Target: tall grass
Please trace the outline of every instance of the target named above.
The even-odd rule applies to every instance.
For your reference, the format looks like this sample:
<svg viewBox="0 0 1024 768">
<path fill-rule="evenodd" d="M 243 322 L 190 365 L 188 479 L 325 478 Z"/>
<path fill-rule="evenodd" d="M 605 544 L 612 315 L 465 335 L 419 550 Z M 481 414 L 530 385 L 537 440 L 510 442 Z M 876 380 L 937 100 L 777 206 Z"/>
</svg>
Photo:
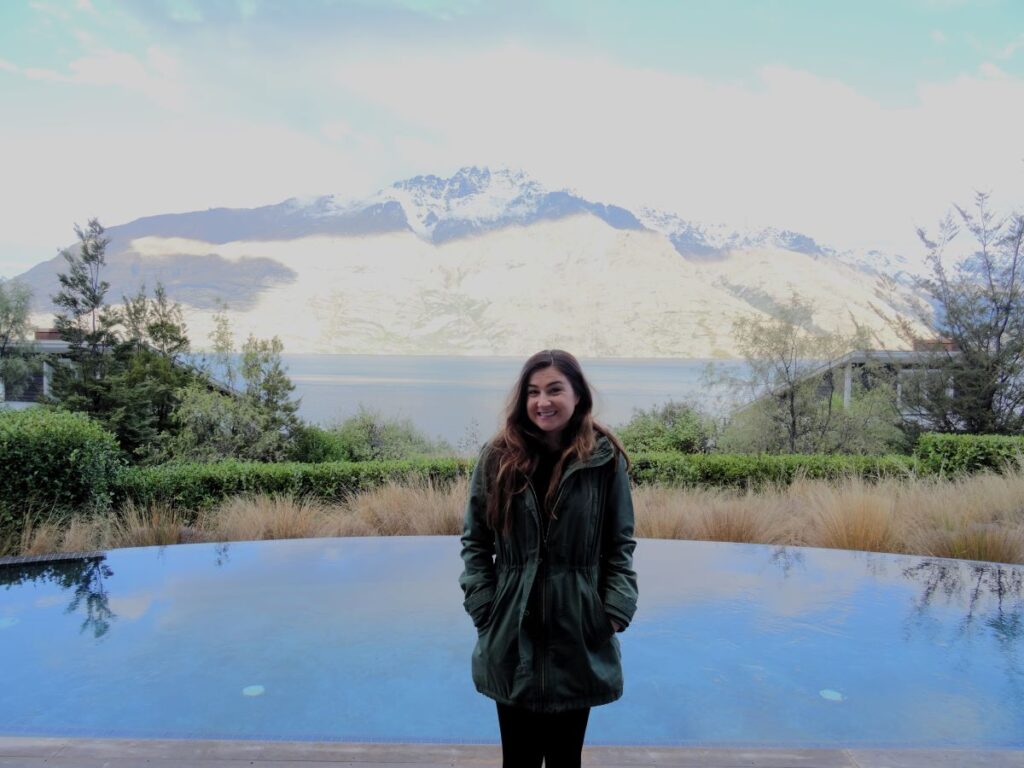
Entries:
<svg viewBox="0 0 1024 768">
<path fill-rule="evenodd" d="M 633 490 L 637 537 L 783 544 L 916 554 L 1024 564 L 1024 468 L 1002 474 L 985 473 L 948 480 L 937 478 L 884 479 L 874 483 L 855 477 L 834 481 L 801 479 L 785 487 L 769 487 L 754 491 L 643 486 Z M 70 520 L 40 518 L 25 529 L 18 550 L 28 554 L 201 541 L 227 541 L 332 536 L 413 535 L 452 535 L 460 533 L 468 488 L 464 478 L 451 486 L 439 487 L 424 483 L 386 486 L 351 497 L 345 503 L 330 505 L 314 500 L 263 496 L 233 497 L 188 526 L 187 517 L 167 508 L 126 506 L 111 516 Z"/>
</svg>

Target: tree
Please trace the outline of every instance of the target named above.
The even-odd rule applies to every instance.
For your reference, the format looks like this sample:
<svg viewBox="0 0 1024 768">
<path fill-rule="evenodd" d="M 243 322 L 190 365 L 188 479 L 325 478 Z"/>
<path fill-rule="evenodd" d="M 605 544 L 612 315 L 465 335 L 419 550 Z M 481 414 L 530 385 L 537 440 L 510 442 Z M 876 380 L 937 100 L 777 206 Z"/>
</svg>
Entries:
<svg viewBox="0 0 1024 768">
<path fill-rule="evenodd" d="M 107 426 L 117 435 L 123 448 L 140 461 L 159 460 L 164 452 L 165 444 L 176 427 L 171 415 L 178 402 L 178 392 L 200 375 L 184 364 L 181 357 L 189 350 L 190 345 L 180 305 L 169 300 L 162 284 L 158 282 L 151 299 L 142 285 L 134 297 L 123 297 L 123 309 L 117 314 L 122 334 L 112 351 L 113 361 L 108 373 L 110 411 L 106 415 Z"/>
<path fill-rule="evenodd" d="M 277 336 L 270 339 L 257 339 L 251 334 L 242 346 L 241 372 L 245 387 L 245 394 L 266 416 L 268 429 L 281 435 L 286 442 L 290 442 L 299 426 L 297 415 L 299 401 L 291 399 L 294 386 L 284 369 L 281 358 L 283 344 Z"/>
<path fill-rule="evenodd" d="M 907 375 L 902 391 L 903 402 L 929 430 L 948 432 L 989 433 L 1019 433 L 1024 427 L 1024 265 L 1022 246 L 1024 239 L 1024 214 L 998 219 L 989 209 L 987 193 L 976 193 L 973 210 L 958 207 L 940 223 L 934 239 L 922 228 L 917 233 L 926 250 L 931 274 L 917 282 L 931 301 L 917 306 L 917 317 L 936 335 L 930 344 L 918 338 L 905 322 L 891 321 L 906 341 L 914 343 L 926 357 L 925 370 Z M 969 254 L 957 263 L 947 263 L 963 230 L 972 238 Z"/>
<path fill-rule="evenodd" d="M 5 397 L 9 398 L 18 393 L 29 378 L 35 367 L 34 356 L 25 348 L 28 342 L 31 292 L 28 287 L 17 281 L 5 281 L 0 278 L 0 381 L 4 388 Z"/>
<path fill-rule="evenodd" d="M 98 220 L 93 218 L 84 229 L 75 224 L 75 230 L 79 243 L 77 251 L 65 250 L 61 252 L 68 265 L 68 271 L 57 276 L 62 289 L 51 298 L 59 310 L 55 316 L 55 326 L 61 337 L 69 346 L 68 363 L 55 357 L 52 361 L 53 371 L 52 396 L 66 410 L 86 412 L 101 419 L 111 410 L 107 373 L 111 360 L 110 351 L 117 342 L 116 332 L 117 316 L 105 302 L 109 284 L 100 278 L 105 262 L 105 250 L 110 241 Z"/>
<path fill-rule="evenodd" d="M 208 461 L 230 458 L 258 461 L 279 461 L 289 458 L 301 431 L 301 423 L 297 416 L 298 402 L 291 398 L 294 386 L 285 372 L 281 358 L 283 345 L 280 339 L 261 340 L 250 335 L 243 346 L 240 365 L 236 362 L 232 331 L 225 311 L 221 309 L 214 317 L 214 329 L 210 335 L 214 360 L 206 362 L 206 369 L 227 381 L 233 394 L 218 392 L 195 382 L 179 392 L 179 403 L 172 416 L 178 433 L 171 443 L 170 452 L 174 459 Z M 235 391 L 235 384 L 242 381 L 242 392 Z"/>
<path fill-rule="evenodd" d="M 67 271 L 58 275 L 61 290 L 52 298 L 58 309 L 54 324 L 69 348 L 66 358 L 54 356 L 51 362 L 53 373 L 52 398 L 62 409 L 89 413 L 117 436 L 120 446 L 136 461 L 158 460 L 175 424 L 171 416 L 178 401 L 177 393 L 198 375 L 180 362 L 190 345 L 180 305 L 169 300 L 162 284 L 158 283 L 151 299 L 143 285 L 133 297 L 124 297 L 121 310 L 107 304 L 108 283 L 102 279 L 108 239 L 99 220 L 91 219 L 86 228 L 74 227 L 79 240 L 77 252 L 66 250 L 62 254 L 67 263 Z"/>
<path fill-rule="evenodd" d="M 723 431 L 718 447 L 726 450 L 793 453 L 840 452 L 874 453 L 900 442 L 894 390 L 882 366 L 868 363 L 855 383 L 850 407 L 843 408 L 843 395 L 831 366 L 846 353 L 867 347 L 867 335 L 861 328 L 850 334 L 825 331 L 814 325 L 814 306 L 794 293 L 789 302 L 779 307 L 772 318 L 744 317 L 734 322 L 734 338 L 749 367 L 749 374 L 741 383 L 751 402 L 734 414 Z"/>
</svg>

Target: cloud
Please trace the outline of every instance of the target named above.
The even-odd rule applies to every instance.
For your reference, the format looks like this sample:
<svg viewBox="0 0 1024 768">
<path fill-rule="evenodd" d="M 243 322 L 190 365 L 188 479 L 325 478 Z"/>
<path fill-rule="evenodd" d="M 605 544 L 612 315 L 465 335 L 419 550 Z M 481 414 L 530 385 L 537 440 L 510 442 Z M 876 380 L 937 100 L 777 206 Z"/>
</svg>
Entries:
<svg viewBox="0 0 1024 768">
<path fill-rule="evenodd" d="M 1022 34 L 1013 41 L 1002 48 L 998 53 L 998 57 L 1004 59 L 1012 58 L 1018 50 L 1024 49 L 1024 34 Z"/>
<path fill-rule="evenodd" d="M 62 70 L 22 68 L 0 59 L 0 70 L 44 81 L 87 84 L 133 94 L 120 109 L 79 120 L 71 132 L 64 124 L 28 116 L 0 124 L 0 151 L 6 172 L 20 183 L 0 192 L 0 208 L 18 230 L 0 245 L 0 257 L 29 242 L 43 243 L 33 261 L 46 257 L 69 236 L 71 223 L 95 214 L 111 226 L 139 216 L 216 206 L 245 207 L 276 202 L 293 195 L 333 192 L 358 198 L 396 179 L 424 172 L 444 174 L 468 164 L 508 165 L 526 170 L 551 187 L 570 186 L 591 199 L 634 207 L 651 204 L 703 222 L 790 227 L 836 247 L 871 247 L 916 253 L 915 225 L 932 225 L 954 201 L 969 201 L 974 189 L 992 189 L 994 206 L 1024 198 L 1017 104 L 1024 103 L 1024 80 L 993 65 L 948 81 L 921 84 L 912 103 L 900 107 L 882 104 L 840 80 L 779 66 L 761 68 L 751 83 L 729 82 L 622 64 L 607 57 L 552 53 L 512 44 L 497 48 L 446 52 L 384 47 L 306 52 L 296 60 L 236 60 L 234 81 L 189 77 L 202 64 L 193 56 L 155 46 L 137 56 L 109 49 L 92 49 Z M 230 114 L 234 84 L 270 83 L 264 104 L 246 103 L 246 114 Z M 103 173 L 78 174 L 83 157 L 103 157 Z M 139 98 L 162 106 L 142 110 Z"/>
<path fill-rule="evenodd" d="M 30 0 L 29 7 L 34 11 L 42 16 L 55 18 L 64 21 L 69 21 L 72 15 L 64 8 L 58 5 L 40 0 Z"/>
<path fill-rule="evenodd" d="M 335 68 L 335 81 L 347 91 L 390 113 L 405 127 L 394 145 L 409 165 L 444 170 L 472 162 L 506 163 L 532 170 L 549 183 L 576 185 L 580 191 L 608 202 L 661 205 L 693 219 L 792 227 L 838 245 L 914 246 L 913 221 L 933 219 L 980 184 L 1021 192 L 1021 178 L 1008 172 L 1008 157 L 1017 157 L 1012 105 L 1024 103 L 1024 82 L 1010 77 L 996 80 L 993 72 L 920 88 L 918 103 L 910 107 L 888 108 L 841 82 L 785 67 L 765 67 L 751 87 L 647 69 L 626 67 L 604 58 L 559 56 L 510 45 L 500 49 L 467 53 L 397 57 L 388 53 Z"/>
<path fill-rule="evenodd" d="M 129 53 L 103 48 L 99 48 L 71 61 L 66 72 L 37 67 L 20 67 L 10 62 L 0 61 L 0 69 L 14 73 L 18 73 L 31 80 L 47 82 L 119 88 L 144 98 L 168 109 L 180 109 L 185 102 L 186 91 L 180 76 L 180 67 L 176 58 L 159 48 L 153 46 L 147 50 L 144 60 Z"/>
<path fill-rule="evenodd" d="M 948 41 L 945 33 L 937 29 L 935 29 L 930 32 L 930 36 L 933 42 L 937 44 L 943 44 Z"/>
<path fill-rule="evenodd" d="M 17 146 L 17 152 L 0 152 L 5 172 L 19 184 L 0 186 L 0 206 L 5 224 L 0 248 L 6 245 L 7 259 L 0 250 L 0 275 L 13 275 L 55 254 L 56 249 L 74 241 L 72 225 L 97 215 L 106 226 L 123 223 L 142 216 L 223 206 L 252 207 L 279 202 L 293 194 L 338 190 L 341 194 L 360 195 L 377 183 L 354 156 L 323 141 L 280 125 L 262 124 L 215 115 L 173 117 L 157 114 L 152 119 L 99 123 L 79 122 L 70 133 L 58 122 L 13 128 L 0 126 L 0 146 Z"/>
</svg>

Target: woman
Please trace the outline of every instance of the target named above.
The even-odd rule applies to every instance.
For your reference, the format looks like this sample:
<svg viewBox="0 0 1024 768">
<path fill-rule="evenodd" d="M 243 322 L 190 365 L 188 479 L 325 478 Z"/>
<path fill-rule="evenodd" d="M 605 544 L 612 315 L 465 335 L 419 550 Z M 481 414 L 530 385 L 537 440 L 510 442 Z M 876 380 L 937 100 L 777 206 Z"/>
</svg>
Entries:
<svg viewBox="0 0 1024 768">
<path fill-rule="evenodd" d="M 579 765 L 590 707 L 618 700 L 623 688 L 618 640 L 613 635 L 627 628 L 636 609 L 637 585 L 633 569 L 633 514 L 625 451 L 615 435 L 592 419 L 592 394 L 577 360 L 566 351 L 548 350 L 535 354 L 525 362 L 507 407 L 504 426 L 482 451 L 472 477 L 462 540 L 464 606 L 480 635 L 472 658 L 472 678 L 479 691 L 496 701 L 505 767 L 540 766 L 543 758 L 548 768 Z"/>
</svg>

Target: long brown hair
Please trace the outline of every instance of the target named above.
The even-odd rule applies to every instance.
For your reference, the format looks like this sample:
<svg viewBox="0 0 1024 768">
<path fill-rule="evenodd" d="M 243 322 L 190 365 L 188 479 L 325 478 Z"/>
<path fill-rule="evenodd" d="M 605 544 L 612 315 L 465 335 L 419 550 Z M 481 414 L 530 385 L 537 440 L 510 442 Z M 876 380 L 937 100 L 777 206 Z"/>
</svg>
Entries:
<svg viewBox="0 0 1024 768">
<path fill-rule="evenodd" d="M 508 533 L 511 527 L 512 496 L 524 491 L 538 463 L 540 446 L 545 435 L 530 420 L 527 411 L 528 387 L 530 379 L 536 371 L 552 366 L 566 377 L 579 400 L 571 417 L 562 433 L 562 449 L 544 496 L 544 506 L 550 510 L 564 468 L 569 461 L 590 457 L 599 435 L 607 437 L 616 451 L 628 459 L 621 443 L 608 428 L 595 421 L 592 416 L 593 394 L 578 361 L 571 353 L 552 348 L 534 354 L 524 364 L 506 405 L 503 427 L 491 441 L 487 468 L 488 487 L 486 514 L 488 523 L 492 529 Z"/>
</svg>

